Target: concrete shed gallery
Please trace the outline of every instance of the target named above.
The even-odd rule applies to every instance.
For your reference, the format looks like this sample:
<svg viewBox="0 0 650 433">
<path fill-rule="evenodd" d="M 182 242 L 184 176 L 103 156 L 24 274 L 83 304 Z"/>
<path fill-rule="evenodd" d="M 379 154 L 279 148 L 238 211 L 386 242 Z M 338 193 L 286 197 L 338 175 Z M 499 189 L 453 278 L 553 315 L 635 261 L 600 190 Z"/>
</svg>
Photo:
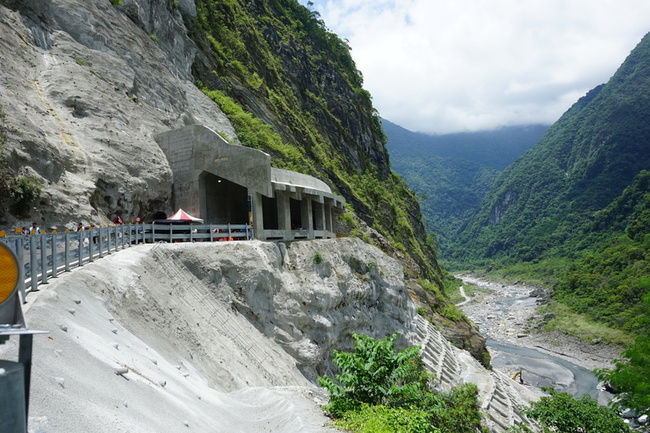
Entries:
<svg viewBox="0 0 650 433">
<path fill-rule="evenodd" d="M 315 177 L 271 167 L 269 155 L 261 151 L 243 146 L 229 144 L 218 134 L 205 126 L 191 125 L 183 128 L 158 134 L 154 138 L 165 154 L 173 173 L 173 205 L 203 219 L 206 224 L 253 224 L 256 239 L 264 240 L 281 240 L 328 238 L 336 237 L 333 228 L 335 213 L 343 211 L 344 199 L 332 193 L 328 185 Z"/>
</svg>

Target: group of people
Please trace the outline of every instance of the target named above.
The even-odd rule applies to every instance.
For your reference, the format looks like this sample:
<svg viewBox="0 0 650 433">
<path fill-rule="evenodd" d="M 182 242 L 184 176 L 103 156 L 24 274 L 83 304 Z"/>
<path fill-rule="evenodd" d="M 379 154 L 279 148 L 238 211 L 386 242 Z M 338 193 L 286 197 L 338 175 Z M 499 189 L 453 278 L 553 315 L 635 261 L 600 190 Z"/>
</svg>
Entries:
<svg viewBox="0 0 650 433">
<path fill-rule="evenodd" d="M 24 235 L 35 234 L 41 234 L 42 232 L 37 222 L 33 222 L 31 227 L 22 227 L 20 232 Z M 96 228 L 95 224 L 91 224 L 86 228 L 81 221 L 73 229 L 76 233 L 77 231 L 90 230 Z M 122 215 L 116 215 L 115 219 L 113 220 L 113 224 L 125 224 L 121 216 Z M 135 224 L 140 224 L 142 221 L 140 217 L 137 217 L 133 219 Z"/>
<path fill-rule="evenodd" d="M 125 224 L 121 216 L 122 215 L 116 215 L 116 216 L 113 221 L 113 224 L 117 224 L 115 225 L 121 224 Z M 138 215 L 136 218 L 135 216 L 133 223 L 138 224 L 140 224 L 142 221 L 140 217 Z"/>
<path fill-rule="evenodd" d="M 27 227 L 22 227 L 21 233 L 24 235 L 34 234 L 38 234 L 42 233 L 40 228 L 36 222 L 33 222 L 31 228 L 28 229 Z"/>
</svg>

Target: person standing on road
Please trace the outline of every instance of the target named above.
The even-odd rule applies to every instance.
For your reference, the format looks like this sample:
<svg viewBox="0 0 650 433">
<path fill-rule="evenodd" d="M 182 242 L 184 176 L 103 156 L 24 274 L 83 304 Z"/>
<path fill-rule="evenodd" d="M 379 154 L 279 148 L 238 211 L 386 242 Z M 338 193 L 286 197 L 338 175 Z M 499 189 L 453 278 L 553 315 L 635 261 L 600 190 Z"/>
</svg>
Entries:
<svg viewBox="0 0 650 433">
<path fill-rule="evenodd" d="M 32 234 L 41 234 L 41 230 L 36 222 L 33 222 L 32 225 L 30 232 Z"/>
</svg>

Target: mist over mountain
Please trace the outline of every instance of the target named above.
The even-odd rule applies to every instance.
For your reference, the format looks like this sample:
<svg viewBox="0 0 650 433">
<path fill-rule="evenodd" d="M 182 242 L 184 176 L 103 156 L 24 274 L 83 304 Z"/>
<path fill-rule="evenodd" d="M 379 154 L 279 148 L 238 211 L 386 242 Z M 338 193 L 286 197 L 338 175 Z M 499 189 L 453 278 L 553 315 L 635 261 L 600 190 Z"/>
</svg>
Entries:
<svg viewBox="0 0 650 433">
<path fill-rule="evenodd" d="M 558 302 L 552 310 L 554 315 L 562 316 L 563 323 L 554 325 L 587 338 L 606 335 L 608 340 L 628 343 L 635 338 L 636 349 L 628 353 L 639 370 L 632 375 L 626 389 L 633 390 L 636 383 L 647 385 L 642 366 L 647 364 L 647 341 L 642 338 L 648 334 L 650 291 L 650 147 L 650 33 L 641 41 L 607 83 L 595 88 L 582 97 L 548 130 L 540 141 L 500 174 L 484 198 L 479 210 L 458 233 L 450 253 L 455 264 L 460 267 L 490 271 L 496 276 L 514 275 L 535 280 L 554 287 L 553 299 Z M 572 314 L 577 314 L 596 324 L 586 326 Z"/>
<path fill-rule="evenodd" d="M 489 131 L 440 135 L 430 135 L 412 132 L 382 118 L 382 125 L 387 137 L 387 147 L 390 153 L 392 169 L 403 177 L 408 184 L 419 196 L 427 230 L 435 235 L 443 258 L 447 253 L 456 233 L 469 219 L 478 208 L 482 199 L 502 169 L 513 162 L 538 141 L 548 127 L 543 125 L 511 126 Z"/>
<path fill-rule="evenodd" d="M 541 138 L 544 132 L 548 129 L 548 125 L 537 124 L 517 126 L 507 126 L 488 131 L 466 132 L 438 135 L 431 135 L 411 131 L 382 118 L 382 126 L 388 138 L 387 145 L 394 165 L 396 159 L 412 156 L 416 154 L 428 157 L 452 157 L 489 167 L 500 171 L 513 162 Z"/>
<path fill-rule="evenodd" d="M 631 53 L 608 83 L 595 88 L 573 105 L 546 133 L 539 143 L 502 173 L 490 189 L 477 213 L 459 235 L 459 257 L 470 259 L 532 260 L 569 241 L 575 242 L 583 227 L 594 219 L 595 213 L 602 210 L 616 199 L 642 170 L 650 168 L 650 37 L 646 36 Z"/>
</svg>

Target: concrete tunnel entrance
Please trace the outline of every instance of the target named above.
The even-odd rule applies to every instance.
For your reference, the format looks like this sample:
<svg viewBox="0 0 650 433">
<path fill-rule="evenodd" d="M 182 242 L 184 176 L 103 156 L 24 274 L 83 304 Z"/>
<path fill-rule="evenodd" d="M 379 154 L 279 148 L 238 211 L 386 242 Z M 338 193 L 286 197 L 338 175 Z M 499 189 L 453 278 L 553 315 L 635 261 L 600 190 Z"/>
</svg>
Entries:
<svg viewBox="0 0 650 433">
<path fill-rule="evenodd" d="M 204 171 L 199 176 L 200 213 L 206 224 L 249 224 L 249 211 L 248 192 L 247 188 L 208 172 Z"/>
<path fill-rule="evenodd" d="M 254 238 L 261 240 L 280 240 L 334 238 L 333 223 L 335 215 L 344 212 L 344 200 L 332 192 L 326 183 L 310 175 L 271 167 L 270 155 L 258 150 L 228 143 L 219 134 L 202 125 L 189 125 L 179 129 L 156 134 L 154 138 L 165 154 L 173 175 L 172 208 L 183 208 L 186 212 L 203 219 L 206 224 L 222 224 L 250 225 L 254 232 Z"/>
</svg>

